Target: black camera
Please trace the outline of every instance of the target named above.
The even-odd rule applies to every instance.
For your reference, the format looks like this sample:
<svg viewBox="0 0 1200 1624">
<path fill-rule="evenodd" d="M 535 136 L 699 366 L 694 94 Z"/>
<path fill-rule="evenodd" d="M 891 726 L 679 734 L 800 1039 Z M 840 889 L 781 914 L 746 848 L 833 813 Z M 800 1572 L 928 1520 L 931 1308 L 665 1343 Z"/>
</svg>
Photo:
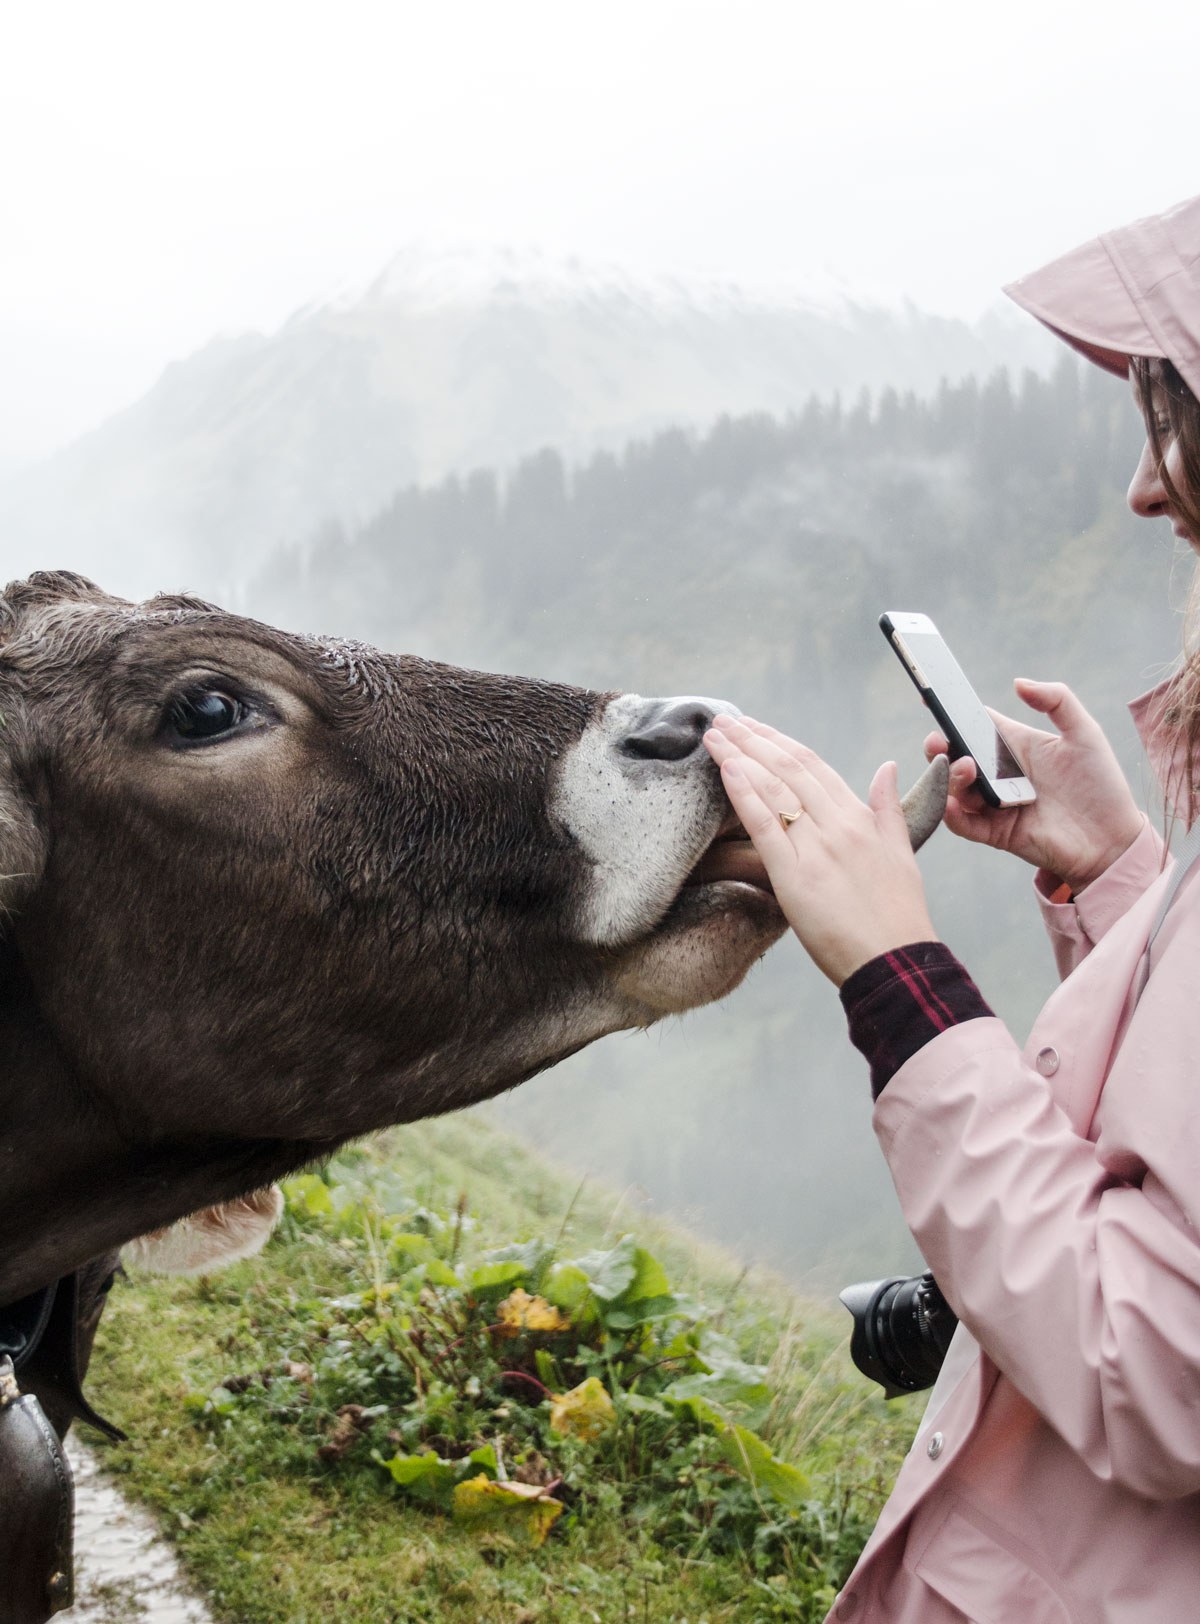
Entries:
<svg viewBox="0 0 1200 1624">
<path fill-rule="evenodd" d="M 850 1352 L 855 1365 L 864 1375 L 882 1385 L 887 1399 L 932 1387 L 936 1380 L 958 1321 L 930 1272 L 911 1277 L 894 1277 L 849 1285 L 838 1295 L 854 1318 Z"/>
</svg>

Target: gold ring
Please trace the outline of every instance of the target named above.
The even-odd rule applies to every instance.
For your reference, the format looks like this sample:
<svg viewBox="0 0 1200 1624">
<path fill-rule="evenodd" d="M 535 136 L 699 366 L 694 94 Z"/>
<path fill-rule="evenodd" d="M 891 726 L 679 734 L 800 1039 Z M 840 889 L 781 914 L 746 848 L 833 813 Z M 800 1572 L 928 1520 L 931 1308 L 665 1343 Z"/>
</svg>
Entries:
<svg viewBox="0 0 1200 1624">
<path fill-rule="evenodd" d="M 795 811 L 780 810 L 778 814 L 782 826 L 786 830 L 803 816 L 803 807 Z"/>
</svg>

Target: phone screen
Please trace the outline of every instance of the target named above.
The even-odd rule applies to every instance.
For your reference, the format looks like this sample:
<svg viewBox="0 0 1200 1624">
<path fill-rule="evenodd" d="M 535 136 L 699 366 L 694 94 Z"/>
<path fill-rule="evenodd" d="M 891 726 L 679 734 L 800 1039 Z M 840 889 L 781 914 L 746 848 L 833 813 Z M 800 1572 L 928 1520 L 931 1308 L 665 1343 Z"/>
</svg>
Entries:
<svg viewBox="0 0 1200 1624">
<path fill-rule="evenodd" d="M 983 775 L 991 781 L 1022 777 L 1022 770 L 946 643 L 936 631 L 915 630 L 905 626 L 901 634 L 903 641 L 956 728 Z"/>
</svg>

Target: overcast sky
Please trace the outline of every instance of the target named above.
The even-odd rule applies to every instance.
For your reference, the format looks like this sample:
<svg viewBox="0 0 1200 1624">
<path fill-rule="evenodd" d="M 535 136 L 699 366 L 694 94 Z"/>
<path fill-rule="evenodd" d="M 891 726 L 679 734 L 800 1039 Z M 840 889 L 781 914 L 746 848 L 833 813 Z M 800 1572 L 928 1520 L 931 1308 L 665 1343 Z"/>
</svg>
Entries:
<svg viewBox="0 0 1200 1624">
<path fill-rule="evenodd" d="M 41 0 L 5 8 L 0 118 L 0 468 L 69 438 L 146 389 L 165 363 L 221 331 L 276 327 L 296 306 L 369 276 L 411 241 L 530 244 L 649 271 L 712 271 L 751 284 L 806 285 L 815 270 L 842 274 L 852 287 L 907 294 L 927 309 L 976 314 L 998 285 L 1101 229 L 1200 191 L 1200 6 L 1197 1 L 921 0 L 727 0 L 420 0 Z"/>
</svg>

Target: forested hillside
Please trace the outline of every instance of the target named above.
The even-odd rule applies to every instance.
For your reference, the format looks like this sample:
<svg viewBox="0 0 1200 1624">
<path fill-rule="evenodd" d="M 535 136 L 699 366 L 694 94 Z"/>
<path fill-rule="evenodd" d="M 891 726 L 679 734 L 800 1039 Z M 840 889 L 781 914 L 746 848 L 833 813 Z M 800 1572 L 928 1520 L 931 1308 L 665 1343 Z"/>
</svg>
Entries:
<svg viewBox="0 0 1200 1624">
<path fill-rule="evenodd" d="M 226 335 L 170 365 L 146 395 L 58 453 L 0 482 L 0 555 L 5 579 L 48 564 L 76 568 L 128 596 L 188 584 L 224 602 L 279 542 L 296 539 L 326 517 L 351 525 L 372 514 L 405 482 L 431 482 L 482 464 L 503 470 L 548 443 L 575 460 L 670 425 L 707 426 L 720 412 L 789 411 L 810 395 L 886 386 L 932 391 L 940 378 L 987 372 L 1001 356 L 1044 368 L 1052 346 L 1046 333 L 1011 309 L 990 312 L 975 323 L 838 296 L 748 291 L 713 279 L 635 278 L 615 268 L 504 252 L 494 255 L 400 256 L 367 288 L 299 310 L 275 332 Z"/>
<path fill-rule="evenodd" d="M 1067 678 L 1110 726 L 1131 766 L 1138 754 L 1120 703 L 1160 675 L 1174 655 L 1180 632 L 1167 597 L 1181 598 L 1190 572 L 1173 560 L 1170 535 L 1129 515 L 1123 494 L 1142 436 L 1125 388 L 1067 358 L 1049 380 L 1031 374 L 946 385 L 930 399 L 890 392 L 846 406 L 814 400 L 796 415 L 723 418 L 704 434 L 674 429 L 571 468 L 552 450 L 528 459 L 505 481 L 487 472 L 400 492 L 369 524 L 348 533 L 334 528 L 276 556 L 248 593 L 249 610 L 290 626 L 344 633 L 454 662 L 556 677 L 602 688 L 723 695 L 811 741 L 861 790 L 880 759 L 898 757 L 903 779 L 918 773 L 925 722 L 914 694 L 875 627 L 882 608 L 922 609 L 937 619 L 987 699 L 1004 707 L 1013 674 Z M 826 1264 L 865 1269 L 892 1264 L 906 1249 L 871 1133 L 863 1063 L 847 1047 L 833 990 L 785 943 L 729 1002 L 660 1031 L 606 1040 L 502 1103 L 505 1120 L 562 1158 L 630 1184 L 798 1277 Z M 965 959 L 997 1009 L 1022 1029 L 1053 983 L 1022 870 L 940 834 L 924 858 L 937 927 Z"/>
</svg>

